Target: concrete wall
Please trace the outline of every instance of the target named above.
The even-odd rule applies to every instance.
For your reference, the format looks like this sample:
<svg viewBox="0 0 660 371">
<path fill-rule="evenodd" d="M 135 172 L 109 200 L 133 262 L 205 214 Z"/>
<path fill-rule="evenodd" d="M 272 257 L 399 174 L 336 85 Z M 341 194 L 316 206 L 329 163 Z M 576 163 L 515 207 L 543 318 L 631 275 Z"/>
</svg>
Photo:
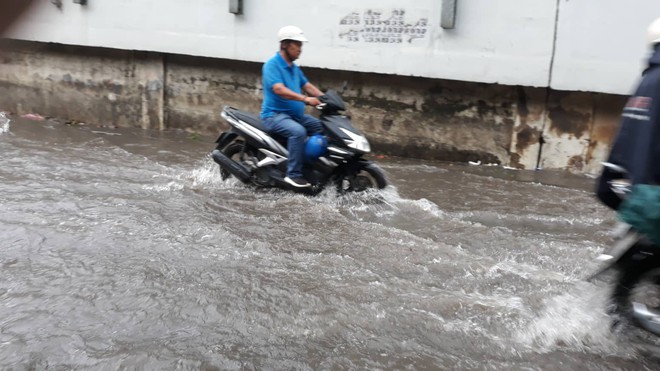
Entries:
<svg viewBox="0 0 660 371">
<path fill-rule="evenodd" d="M 214 135 L 226 127 L 219 117 L 219 112 L 224 104 L 258 110 L 261 100 L 260 64 L 234 61 L 147 52 L 27 42 L 12 40 L 0 40 L 0 109 L 18 114 L 37 113 L 47 116 L 94 125 L 143 128 L 156 130 L 177 129 Z"/>
<path fill-rule="evenodd" d="M 545 87 L 563 91 L 590 91 L 624 95 L 629 93 L 641 69 L 640 65 L 645 55 L 644 33 L 647 25 L 660 14 L 660 0 L 636 0 L 630 4 L 617 0 L 588 0 L 572 1 L 550 0 L 456 0 L 455 29 L 441 28 L 442 5 L 455 0 L 420 0 L 404 2 L 392 0 L 332 1 L 279 0 L 273 1 L 244 0 L 243 15 L 229 13 L 229 0 L 89 0 L 86 6 L 75 4 L 70 0 L 42 0 L 23 19 L 10 36 L 17 39 L 85 46 L 160 52 L 261 63 L 277 49 L 275 36 L 277 29 L 289 22 L 304 28 L 310 40 L 300 61 L 302 66 L 349 71 L 422 77 L 516 86 Z"/>
<path fill-rule="evenodd" d="M 563 168 L 578 172 L 596 172 L 614 134 L 625 96 L 594 93 L 557 91 L 544 88 L 513 86 L 313 68 L 305 68 L 306 75 L 322 89 L 338 89 L 345 80 L 349 87 L 344 96 L 355 125 L 366 133 L 375 151 L 395 155 L 452 161 L 477 161 L 530 169 L 539 165 L 546 168 Z M 84 122 L 91 125 L 136 126 L 151 129 L 177 129 L 213 135 L 227 128 L 218 114 L 223 105 L 228 105 L 255 112 L 259 111 L 262 98 L 260 73 L 261 63 L 201 57 L 5 40 L 0 46 L 0 109 L 20 114 L 34 113 Z"/>
<path fill-rule="evenodd" d="M 639 77 L 647 51 L 644 40 L 646 26 L 660 14 L 659 0 L 639 0 L 627 5 L 618 0 L 422 0 L 402 3 L 394 0 L 328 1 L 279 0 L 275 2 L 244 0 L 242 14 L 229 13 L 229 0 L 90 0 L 83 6 L 68 0 L 40 0 L 7 36 L 24 42 L 5 43 L 0 68 L 0 109 L 23 113 L 30 112 L 105 125 L 134 126 L 157 129 L 178 129 L 213 134 L 224 127 L 216 113 L 225 104 L 258 112 L 261 99 L 260 64 L 277 50 L 276 31 L 286 22 L 305 28 L 309 40 L 299 61 L 310 78 L 323 88 L 336 88 L 346 79 L 350 87 L 345 96 L 358 126 L 368 133 L 376 150 L 393 154 L 457 161 L 479 161 L 525 168 L 565 168 L 580 172 L 596 172 L 609 149 L 623 104 Z M 441 27 L 449 14 L 443 7 L 455 1 L 454 29 Z"/>
<path fill-rule="evenodd" d="M 65 119 L 112 126 L 135 126 L 152 129 L 164 129 L 163 106 L 163 69 L 162 56 L 154 53 L 88 48 L 51 44 L 12 42 L 4 40 L 0 57 L 0 109 L 18 113 L 34 112 Z"/>
</svg>

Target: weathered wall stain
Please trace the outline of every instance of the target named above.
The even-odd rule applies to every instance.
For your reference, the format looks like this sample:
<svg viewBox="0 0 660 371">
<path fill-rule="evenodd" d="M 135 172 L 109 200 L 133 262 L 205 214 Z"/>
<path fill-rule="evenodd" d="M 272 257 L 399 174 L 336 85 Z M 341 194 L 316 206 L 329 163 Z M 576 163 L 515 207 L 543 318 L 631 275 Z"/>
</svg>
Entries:
<svg viewBox="0 0 660 371">
<path fill-rule="evenodd" d="M 521 120 L 526 120 L 528 115 L 529 115 L 529 109 L 527 105 L 527 97 L 525 93 L 525 90 L 521 87 L 517 87 L 516 92 L 517 97 L 516 106 L 517 114 L 520 116 Z"/>
<path fill-rule="evenodd" d="M 595 97 L 594 93 L 572 92 L 564 92 L 548 90 L 548 98 L 547 117 L 543 131 L 544 143 L 539 165 L 543 168 L 563 168 L 575 172 L 583 172 L 585 168 L 591 169 L 584 160 L 587 154 L 590 141 L 590 135 L 595 124 L 594 117 Z M 577 157 L 582 157 L 582 161 L 575 161 Z"/>
<path fill-rule="evenodd" d="M 382 126 L 383 124 L 383 128 L 385 131 L 389 131 L 392 127 L 394 123 L 393 119 L 385 118 L 383 120 Z"/>
<path fill-rule="evenodd" d="M 594 94 L 593 126 L 590 134 L 590 138 L 585 156 L 585 172 L 594 173 L 600 171 L 600 161 L 605 160 L 612 140 L 618 131 L 621 111 L 627 100 L 626 96 L 611 95 L 605 94 Z"/>
<path fill-rule="evenodd" d="M 584 161 L 583 157 L 579 155 L 576 155 L 569 158 L 568 163 L 568 167 L 577 171 L 582 171 L 584 167 Z"/>
<path fill-rule="evenodd" d="M 522 125 L 516 132 L 516 153 L 520 153 L 524 151 L 528 147 L 539 142 L 539 131 L 526 125 Z"/>
<path fill-rule="evenodd" d="M 558 134 L 570 134 L 579 139 L 589 132 L 589 126 L 591 118 L 589 114 L 573 111 L 569 111 L 564 107 L 558 107 L 551 108 L 549 112 L 550 124 L 550 128 Z"/>
<path fill-rule="evenodd" d="M 515 150 L 516 154 L 521 154 L 528 147 L 539 142 L 540 132 L 534 128 L 530 127 L 527 123 L 529 113 L 529 109 L 527 105 L 527 97 L 523 88 L 516 88 L 517 98 L 516 110 L 520 123 L 516 129 L 516 139 Z"/>
</svg>

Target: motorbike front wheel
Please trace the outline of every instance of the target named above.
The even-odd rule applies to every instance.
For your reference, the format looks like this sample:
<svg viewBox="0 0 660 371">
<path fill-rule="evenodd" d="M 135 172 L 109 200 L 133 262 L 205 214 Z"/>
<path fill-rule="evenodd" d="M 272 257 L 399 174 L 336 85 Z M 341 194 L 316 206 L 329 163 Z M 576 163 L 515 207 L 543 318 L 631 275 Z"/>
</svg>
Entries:
<svg viewBox="0 0 660 371">
<path fill-rule="evenodd" d="M 360 165 L 357 171 L 339 177 L 336 182 L 337 190 L 340 193 L 355 192 L 361 192 L 370 189 L 381 189 L 386 187 L 388 183 L 384 173 L 378 166 L 372 163 L 365 163 Z"/>
<path fill-rule="evenodd" d="M 612 295 L 612 307 L 610 313 L 614 315 L 614 321 L 613 326 L 617 327 L 628 323 L 632 323 L 660 336 L 660 290 L 660 259 L 654 255 L 645 258 L 639 256 L 640 260 L 622 269 L 618 278 L 617 284 Z"/>
</svg>

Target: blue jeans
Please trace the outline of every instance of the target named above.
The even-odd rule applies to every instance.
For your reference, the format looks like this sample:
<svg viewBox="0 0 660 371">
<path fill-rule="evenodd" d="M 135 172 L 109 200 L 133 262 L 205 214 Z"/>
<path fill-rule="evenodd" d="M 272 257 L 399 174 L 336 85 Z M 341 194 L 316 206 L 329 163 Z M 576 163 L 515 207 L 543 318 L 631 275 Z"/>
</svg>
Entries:
<svg viewBox="0 0 660 371">
<path fill-rule="evenodd" d="M 300 117 L 295 119 L 290 115 L 283 113 L 278 113 L 262 121 L 264 125 L 270 133 L 273 133 L 287 138 L 287 147 L 289 153 L 288 160 L 287 176 L 291 178 L 303 177 L 302 171 L 305 142 L 308 135 L 321 134 L 323 129 L 320 120 L 310 115 L 305 114 Z"/>
</svg>

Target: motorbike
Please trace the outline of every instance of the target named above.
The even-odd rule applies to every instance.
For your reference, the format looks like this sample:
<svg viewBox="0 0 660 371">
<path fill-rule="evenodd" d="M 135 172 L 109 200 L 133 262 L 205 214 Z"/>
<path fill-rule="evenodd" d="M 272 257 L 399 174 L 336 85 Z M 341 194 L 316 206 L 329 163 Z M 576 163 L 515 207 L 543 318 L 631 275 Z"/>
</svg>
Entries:
<svg viewBox="0 0 660 371">
<path fill-rule="evenodd" d="M 614 288 L 610 295 L 610 302 L 609 313 L 612 317 L 612 329 L 624 327 L 630 324 L 656 336 L 660 336 L 660 247 L 656 246 L 645 236 L 639 233 L 625 223 L 621 222 L 613 229 L 614 242 L 609 251 L 600 255 L 596 260 L 601 265 L 599 269 L 587 279 L 590 281 L 602 277 L 608 272 L 614 272 Z M 603 163 L 609 169 L 611 174 L 617 174 L 608 182 L 612 193 L 623 199 L 630 191 L 631 187 L 627 179 L 625 169 L 617 165 L 609 163 Z"/>
<path fill-rule="evenodd" d="M 336 187 L 339 194 L 385 188 L 388 184 L 385 174 L 379 166 L 363 157 L 371 151 L 369 142 L 363 134 L 351 124 L 351 118 L 341 112 L 346 110 L 344 102 L 336 91 L 330 90 L 318 98 L 322 103 L 316 107 L 320 112 L 319 118 L 323 126 L 323 134 L 327 142 L 327 150 L 317 158 L 305 161 L 303 168 L 303 175 L 312 186 L 304 188 L 295 188 L 284 181 L 288 162 L 288 152 L 285 138 L 268 132 L 258 116 L 226 105 L 221 112 L 221 117 L 230 125 L 230 129 L 220 134 L 216 141 L 216 147 L 210 155 L 218 165 L 223 180 L 234 177 L 243 183 L 265 188 L 274 187 L 315 195 L 330 185 Z"/>
</svg>

